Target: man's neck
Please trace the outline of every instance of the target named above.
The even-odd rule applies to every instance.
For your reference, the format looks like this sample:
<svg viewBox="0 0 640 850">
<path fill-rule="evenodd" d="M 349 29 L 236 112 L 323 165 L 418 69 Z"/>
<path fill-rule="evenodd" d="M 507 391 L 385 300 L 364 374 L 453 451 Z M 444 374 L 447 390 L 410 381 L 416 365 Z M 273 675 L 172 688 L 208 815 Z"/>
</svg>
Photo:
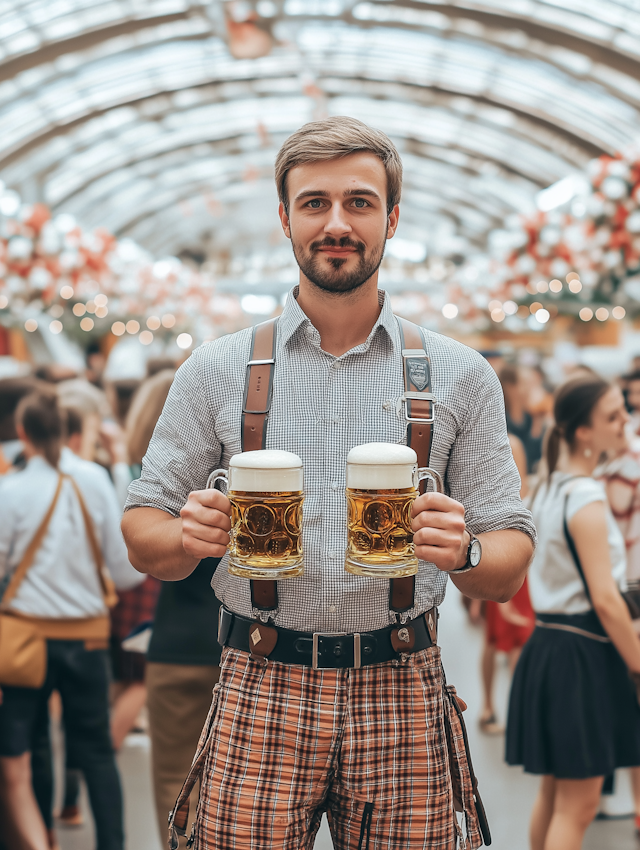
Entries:
<svg viewBox="0 0 640 850">
<path fill-rule="evenodd" d="M 322 349 L 329 354 L 340 356 L 355 347 L 365 342 L 380 314 L 377 283 L 378 277 L 377 271 L 367 282 L 354 291 L 347 293 L 331 293 L 323 291 L 313 284 L 301 273 L 297 300 L 300 307 L 320 334 Z"/>
</svg>

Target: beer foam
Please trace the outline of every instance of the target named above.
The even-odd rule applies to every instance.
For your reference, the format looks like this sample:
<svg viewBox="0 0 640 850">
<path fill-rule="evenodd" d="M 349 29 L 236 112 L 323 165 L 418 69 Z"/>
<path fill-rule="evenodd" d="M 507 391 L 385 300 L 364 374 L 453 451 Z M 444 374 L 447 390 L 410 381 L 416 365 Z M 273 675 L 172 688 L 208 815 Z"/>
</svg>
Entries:
<svg viewBox="0 0 640 850">
<path fill-rule="evenodd" d="M 417 454 L 410 446 L 388 443 L 369 443 L 352 448 L 347 457 L 347 488 L 372 490 L 383 489 L 401 489 L 414 487 L 414 473 L 417 466 Z"/>
<path fill-rule="evenodd" d="M 229 461 L 230 475 L 230 489 L 235 491 L 256 492 L 294 492 L 303 490 L 303 475 L 302 460 L 294 453 L 277 450 L 257 450 L 234 455 Z"/>
</svg>

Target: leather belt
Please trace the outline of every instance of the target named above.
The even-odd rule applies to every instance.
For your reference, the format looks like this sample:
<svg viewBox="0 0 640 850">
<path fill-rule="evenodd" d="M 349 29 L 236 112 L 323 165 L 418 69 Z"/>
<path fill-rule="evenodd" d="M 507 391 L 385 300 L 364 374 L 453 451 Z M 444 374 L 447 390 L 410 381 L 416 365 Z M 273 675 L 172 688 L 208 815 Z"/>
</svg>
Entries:
<svg viewBox="0 0 640 850">
<path fill-rule="evenodd" d="M 302 665 L 318 669 L 333 669 L 356 668 L 385 662 L 400 658 L 401 654 L 409 654 L 433 646 L 437 641 L 437 608 L 433 608 L 414 620 L 377 630 L 352 634 L 313 633 L 296 631 L 261 622 L 235 614 L 220 606 L 218 641 L 223 646 L 227 646 L 281 663 Z"/>
</svg>

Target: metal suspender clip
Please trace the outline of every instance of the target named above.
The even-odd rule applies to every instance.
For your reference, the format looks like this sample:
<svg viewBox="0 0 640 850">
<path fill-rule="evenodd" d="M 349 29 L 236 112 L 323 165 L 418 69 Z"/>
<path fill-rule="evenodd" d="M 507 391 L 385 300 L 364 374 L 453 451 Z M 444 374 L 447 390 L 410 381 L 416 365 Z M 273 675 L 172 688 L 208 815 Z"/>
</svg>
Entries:
<svg viewBox="0 0 640 850">
<path fill-rule="evenodd" d="M 435 421 L 434 403 L 436 402 L 436 397 L 430 393 L 406 392 L 400 399 L 405 420 L 409 423 L 433 424 Z M 431 416 L 426 418 L 422 417 L 412 417 L 408 412 L 407 401 L 419 401 L 423 400 L 431 402 Z"/>
</svg>

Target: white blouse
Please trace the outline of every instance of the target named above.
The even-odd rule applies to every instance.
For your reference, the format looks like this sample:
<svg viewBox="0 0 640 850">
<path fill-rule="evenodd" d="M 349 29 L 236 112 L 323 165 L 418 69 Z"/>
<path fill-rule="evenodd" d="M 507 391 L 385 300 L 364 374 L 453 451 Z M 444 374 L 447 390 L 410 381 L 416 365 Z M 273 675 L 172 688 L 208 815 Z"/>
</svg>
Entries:
<svg viewBox="0 0 640 850">
<path fill-rule="evenodd" d="M 92 617 L 106 613 L 94 558 L 88 542 L 80 505 L 70 482 L 65 482 L 42 545 L 10 605 L 12 609 L 34 616 L 61 618 Z M 26 470 L 0 478 L 0 593 L 25 553 L 51 503 L 58 481 L 58 473 L 42 457 L 36 456 L 29 461 Z M 117 587 L 126 589 L 138 585 L 145 577 L 131 566 L 119 527 L 121 512 L 113 486 L 106 471 L 98 465 L 79 458 L 64 447 L 60 462 L 60 470 L 73 477 L 81 491 L 92 519 L 105 563 Z"/>
<path fill-rule="evenodd" d="M 608 539 L 612 568 L 612 576 L 621 590 L 626 588 L 626 556 L 624 540 L 608 505 L 603 484 L 588 477 L 576 478 L 566 473 L 555 471 L 548 484 L 543 484 L 535 495 L 531 509 L 538 532 L 538 545 L 529 573 L 529 588 L 532 606 L 535 612 L 573 614 L 588 612 L 591 607 L 572 555 L 568 547 L 564 532 L 565 510 L 567 522 L 582 508 L 595 501 L 605 502 Z"/>
</svg>

